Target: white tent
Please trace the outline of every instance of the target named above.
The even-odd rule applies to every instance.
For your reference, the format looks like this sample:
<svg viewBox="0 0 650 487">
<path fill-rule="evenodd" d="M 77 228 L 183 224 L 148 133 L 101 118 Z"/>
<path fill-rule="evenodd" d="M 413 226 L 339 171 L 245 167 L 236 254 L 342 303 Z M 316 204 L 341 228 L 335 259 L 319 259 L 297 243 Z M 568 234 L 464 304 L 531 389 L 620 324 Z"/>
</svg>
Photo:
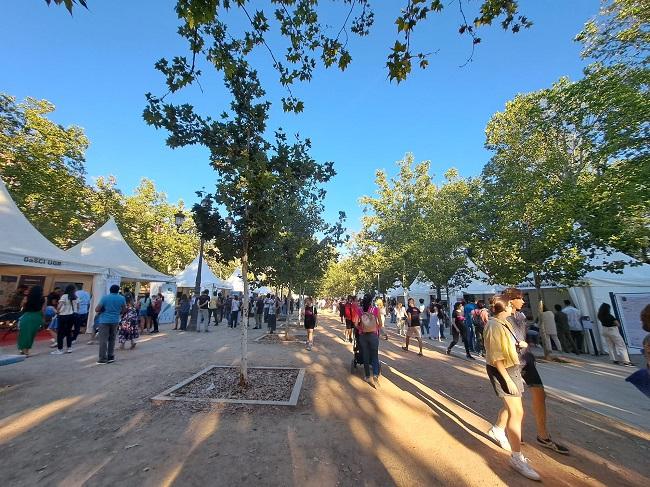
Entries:
<svg viewBox="0 0 650 487">
<path fill-rule="evenodd" d="M 59 271 L 69 271 L 90 274 L 99 274 L 107 272 L 105 267 L 94 263 L 86 263 L 57 247 L 46 238 L 30 223 L 17 206 L 9 194 L 4 183 L 0 178 L 0 265 L 12 265 L 34 267 Z"/>
<path fill-rule="evenodd" d="M 114 219 L 110 218 L 105 224 L 89 237 L 66 252 L 70 257 L 76 260 L 103 266 L 109 268 L 111 272 L 125 279 L 148 282 L 154 281 L 159 282 L 171 282 L 175 279 L 156 270 L 143 262 L 127 244 L 118 228 Z"/>
<path fill-rule="evenodd" d="M 419 300 L 423 299 L 425 305 L 429 305 L 432 295 L 435 295 L 435 290 L 432 283 L 426 280 L 421 273 L 414 280 L 408 288 L 408 292 L 409 298 L 414 298 L 416 305 L 419 305 Z"/>
<path fill-rule="evenodd" d="M 626 333 L 631 353 L 640 353 L 642 348 L 641 341 L 645 334 L 640 327 L 640 310 L 631 306 L 636 300 L 641 307 L 650 302 L 650 265 L 638 263 L 631 257 L 623 253 L 614 251 L 610 255 L 602 254 L 595 256 L 593 263 L 600 266 L 605 262 L 612 262 L 616 261 L 633 262 L 639 265 L 628 265 L 623 268 L 621 273 L 615 273 L 597 270 L 588 273 L 582 280 L 582 285 L 570 288 L 569 293 L 582 315 L 589 316 L 592 322 L 597 322 L 597 311 L 602 303 L 612 304 L 612 297 L 616 300 L 619 316 Z M 600 322 L 595 328 L 600 336 Z"/>
<path fill-rule="evenodd" d="M 458 301 L 462 300 L 464 295 L 472 295 L 476 297 L 484 297 L 496 294 L 503 290 L 506 286 L 488 284 L 489 277 L 476 266 L 476 264 L 468 258 L 467 263 L 468 268 L 472 271 L 475 277 L 467 284 L 461 288 L 450 292 L 452 300 L 451 304 Z"/>
<path fill-rule="evenodd" d="M 214 275 L 214 274 L 204 259 L 203 258 L 201 269 L 201 290 L 206 289 L 232 289 L 231 285 Z M 183 270 L 176 275 L 176 284 L 177 288 L 194 288 L 195 286 L 199 265 L 199 255 Z"/>
<path fill-rule="evenodd" d="M 386 293 L 389 298 L 393 298 L 404 297 L 406 291 L 403 287 L 400 281 L 395 281 L 392 288 L 388 289 Z"/>
<path fill-rule="evenodd" d="M 241 268 L 236 268 L 230 276 L 225 281 L 231 285 L 234 292 L 243 293 L 244 291 L 244 285 L 242 275 Z"/>
</svg>

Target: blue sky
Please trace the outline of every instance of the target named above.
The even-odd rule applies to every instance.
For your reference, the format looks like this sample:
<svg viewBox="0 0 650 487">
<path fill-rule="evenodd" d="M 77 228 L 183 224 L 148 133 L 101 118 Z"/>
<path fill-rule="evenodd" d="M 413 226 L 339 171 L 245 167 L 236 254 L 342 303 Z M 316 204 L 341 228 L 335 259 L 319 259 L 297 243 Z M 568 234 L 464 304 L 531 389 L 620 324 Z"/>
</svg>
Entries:
<svg viewBox="0 0 650 487">
<path fill-rule="evenodd" d="M 460 20 L 455 3 L 416 31 L 412 43 L 423 51 L 439 51 L 430 57 L 430 67 L 424 71 L 415 70 L 408 80 L 398 85 L 388 82 L 385 64 L 388 48 L 395 40 L 394 20 L 401 2 L 375 1 L 376 21 L 370 37 L 349 39 L 353 62 L 345 72 L 320 69 L 312 82 L 293 89 L 306 103 L 304 114 L 283 114 L 279 101 L 283 94 L 265 51 L 256 55 L 261 77 L 274 105 L 268 127 L 311 138 L 313 145 L 312 155 L 319 161 L 334 161 L 338 174 L 327 187 L 326 216 L 333 221 L 341 209 L 347 212 L 349 229 L 358 230 L 361 213 L 357 198 L 374 191 L 374 173 L 380 167 L 394 173 L 395 162 L 411 151 L 418 160 L 432 160 L 432 172 L 441 176 L 448 167 L 456 167 L 463 176 L 478 175 L 490 155 L 483 147 L 485 125 L 493 113 L 503 109 L 505 102 L 518 94 L 544 88 L 560 77 L 580 78 L 585 62 L 579 58 L 580 46 L 572 40 L 588 18 L 596 14 L 599 0 L 521 0 L 521 9 L 536 24 L 515 36 L 496 27 L 479 32 L 483 40 L 469 65 L 459 68 L 470 52 L 469 39 L 456 34 Z M 90 12 L 79 8 L 72 18 L 64 8 L 47 7 L 43 0 L 13 0 L 3 5 L 4 22 L 0 34 L 0 90 L 21 99 L 28 96 L 48 99 L 58 107 L 51 118 L 60 124 L 82 126 L 92 143 L 87 153 L 88 177 L 114 174 L 122 191 L 130 193 L 143 176 L 149 177 L 174 201 L 181 199 L 193 204 L 197 188 L 212 188 L 214 173 L 208 166 L 207 151 L 201 148 L 170 149 L 165 146 L 166 133 L 147 126 L 141 118 L 146 92 L 163 93 L 162 79 L 152 66 L 159 58 L 186 54 L 185 46 L 176 33 L 177 21 L 172 0 L 111 1 L 89 0 Z M 192 88 L 177 99 L 192 102 L 207 113 L 221 113 L 229 101 L 219 77 L 212 74 L 202 82 L 204 93 Z M 341 18 L 336 11 L 329 11 L 327 20 Z"/>
</svg>

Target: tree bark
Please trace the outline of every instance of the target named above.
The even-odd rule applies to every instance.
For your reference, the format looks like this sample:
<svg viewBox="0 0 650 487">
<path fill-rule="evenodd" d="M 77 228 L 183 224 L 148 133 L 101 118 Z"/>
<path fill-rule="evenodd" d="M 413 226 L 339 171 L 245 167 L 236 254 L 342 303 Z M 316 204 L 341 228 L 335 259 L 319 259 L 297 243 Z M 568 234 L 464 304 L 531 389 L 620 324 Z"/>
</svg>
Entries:
<svg viewBox="0 0 650 487">
<path fill-rule="evenodd" d="M 248 317 L 249 295 L 248 268 L 248 242 L 247 238 L 244 238 L 242 253 L 242 276 L 244 287 L 244 293 L 242 301 L 242 313 L 241 336 L 241 348 L 240 371 L 240 386 L 248 386 L 248 378 L 247 347 Z"/>
</svg>

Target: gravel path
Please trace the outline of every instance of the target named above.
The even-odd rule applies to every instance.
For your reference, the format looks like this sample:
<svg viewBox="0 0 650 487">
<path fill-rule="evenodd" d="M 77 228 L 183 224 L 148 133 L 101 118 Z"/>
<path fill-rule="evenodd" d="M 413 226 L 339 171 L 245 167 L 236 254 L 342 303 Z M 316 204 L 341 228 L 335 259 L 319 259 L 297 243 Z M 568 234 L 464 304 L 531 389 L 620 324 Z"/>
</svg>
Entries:
<svg viewBox="0 0 650 487">
<path fill-rule="evenodd" d="M 446 356 L 427 343 L 423 357 L 403 352 L 395 335 L 380 344 L 383 376 L 381 389 L 375 390 L 362 381 L 360 372 L 350 375 L 351 346 L 342 341 L 342 326 L 323 312 L 311 353 L 302 346 L 253 342 L 265 330 L 250 330 L 249 365 L 301 367 L 308 369 L 298 406 L 292 408 L 271 406 L 176 404 L 153 405 L 150 398 L 210 365 L 235 365 L 238 360 L 240 331 L 221 326 L 206 334 L 172 331 L 165 325 L 159 335 L 145 336 L 135 350 L 118 351 L 115 364 L 96 366 L 96 345 L 79 345 L 71 355 L 49 356 L 47 344 L 37 344 L 36 355 L 22 363 L 0 368 L 0 485 L 11 487 L 47 485 L 76 486 L 333 486 L 532 485 L 509 468 L 508 455 L 497 448 L 485 434 L 500 405 L 492 391 L 481 364 Z M 573 454 L 567 458 L 536 446 L 533 417 L 526 416 L 524 453 L 543 476 L 545 485 L 570 487 L 648 485 L 650 433 L 556 399 L 549 399 L 549 422 L 552 433 L 570 447 Z"/>
</svg>

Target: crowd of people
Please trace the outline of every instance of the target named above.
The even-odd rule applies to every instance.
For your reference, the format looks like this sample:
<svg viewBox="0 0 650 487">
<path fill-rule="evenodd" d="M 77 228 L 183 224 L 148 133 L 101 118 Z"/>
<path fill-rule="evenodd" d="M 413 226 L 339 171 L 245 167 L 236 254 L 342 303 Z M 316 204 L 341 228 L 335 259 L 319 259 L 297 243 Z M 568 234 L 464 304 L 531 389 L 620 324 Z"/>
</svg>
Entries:
<svg viewBox="0 0 650 487">
<path fill-rule="evenodd" d="M 466 358 L 474 361 L 477 354 L 485 357 L 487 374 L 496 395 L 503 400 L 503 406 L 494 423 L 487 433 L 500 447 L 511 453 L 510 463 L 515 470 L 529 479 L 540 480 L 540 476 L 521 452 L 521 427 L 524 413 L 522 399 L 524 384 L 530 389 L 532 410 L 537 431 L 536 443 L 561 454 L 569 454 L 568 448 L 552 439 L 547 427 L 546 395 L 543 382 L 530 347 L 539 335 L 522 310 L 526 301 L 521 290 L 509 287 L 486 303 L 482 299 L 455 303 L 451 315 L 447 315 L 445 305 L 438 300 L 425 306 L 422 298 L 417 306 L 413 298 L 408 299 L 406 308 L 401 302 L 389 301 L 387 310 L 381 297 L 375 300 L 367 293 L 360 302 L 355 296 L 331 301 L 332 311 L 338 313 L 341 323 L 345 325 L 344 340 L 358 345 L 364 369 L 364 380 L 377 389 L 380 385 L 381 368 L 379 353 L 380 336 L 386 337 L 386 315 L 390 316 L 398 335 L 404 337 L 404 352 L 415 341 L 418 346 L 418 356 L 422 356 L 422 337 L 437 341 L 445 340 L 444 329 L 450 329 L 452 339 L 445 352 L 450 356 L 455 346 L 462 341 Z M 585 352 L 579 311 L 566 299 L 564 307 L 557 305 L 554 312 L 545 309 L 539 321 L 543 321 L 549 348 L 579 354 Z M 631 365 L 625 344 L 619 332 L 619 323 L 611 313 L 611 307 L 605 302 L 599 309 L 598 315 L 613 364 Z M 650 334 L 644 342 L 646 356 L 650 365 Z"/>
</svg>

